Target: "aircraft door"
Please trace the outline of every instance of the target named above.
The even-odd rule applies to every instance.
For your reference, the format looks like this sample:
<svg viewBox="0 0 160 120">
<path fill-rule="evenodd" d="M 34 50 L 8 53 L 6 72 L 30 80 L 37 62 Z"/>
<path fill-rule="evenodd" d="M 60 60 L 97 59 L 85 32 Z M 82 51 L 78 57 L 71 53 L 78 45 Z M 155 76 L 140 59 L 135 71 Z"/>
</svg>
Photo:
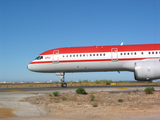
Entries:
<svg viewBox="0 0 160 120">
<path fill-rule="evenodd" d="M 54 50 L 53 53 L 53 63 L 59 63 L 59 50 Z"/>
<path fill-rule="evenodd" d="M 116 48 L 112 48 L 111 51 L 111 60 L 114 61 L 118 61 L 118 49 Z"/>
</svg>

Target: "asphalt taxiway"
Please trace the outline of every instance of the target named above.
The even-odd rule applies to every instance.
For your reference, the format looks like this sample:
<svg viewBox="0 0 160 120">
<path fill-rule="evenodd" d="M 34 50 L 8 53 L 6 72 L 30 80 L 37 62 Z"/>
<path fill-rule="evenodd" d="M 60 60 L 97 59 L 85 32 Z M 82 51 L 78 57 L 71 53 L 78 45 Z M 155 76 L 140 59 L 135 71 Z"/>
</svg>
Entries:
<svg viewBox="0 0 160 120">
<path fill-rule="evenodd" d="M 59 87 L 23 87 L 11 88 L 5 87 L 7 88 L 0 88 L 0 93 L 3 92 L 25 92 L 40 93 L 44 93 L 52 91 L 56 91 L 71 92 L 69 91 L 75 92 L 76 89 L 82 87 L 86 89 L 86 92 L 97 91 L 97 92 L 100 91 L 117 92 L 128 91 L 140 90 L 144 90 L 147 86 L 148 87 L 150 86 L 146 85 L 127 85 L 113 86 L 109 85 L 111 86 L 69 86 L 65 88 Z M 149 87 L 153 87 L 157 90 L 160 90 L 160 85 L 149 85 L 151 86 Z"/>
</svg>

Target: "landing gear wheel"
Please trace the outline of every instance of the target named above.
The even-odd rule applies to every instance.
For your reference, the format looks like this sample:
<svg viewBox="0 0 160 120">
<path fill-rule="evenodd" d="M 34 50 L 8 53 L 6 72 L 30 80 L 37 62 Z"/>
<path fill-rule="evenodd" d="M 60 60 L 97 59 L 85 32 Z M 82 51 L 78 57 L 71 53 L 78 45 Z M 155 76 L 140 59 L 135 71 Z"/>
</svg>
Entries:
<svg viewBox="0 0 160 120">
<path fill-rule="evenodd" d="M 63 72 L 61 73 L 57 73 L 55 74 L 61 77 L 60 81 L 61 83 L 61 87 L 65 88 L 66 86 L 67 88 L 67 83 L 65 83 L 64 76 L 65 78 L 65 73 Z"/>
<path fill-rule="evenodd" d="M 65 87 L 63 88 L 67 87 L 67 83 L 63 83 L 62 82 L 61 87 Z"/>
</svg>

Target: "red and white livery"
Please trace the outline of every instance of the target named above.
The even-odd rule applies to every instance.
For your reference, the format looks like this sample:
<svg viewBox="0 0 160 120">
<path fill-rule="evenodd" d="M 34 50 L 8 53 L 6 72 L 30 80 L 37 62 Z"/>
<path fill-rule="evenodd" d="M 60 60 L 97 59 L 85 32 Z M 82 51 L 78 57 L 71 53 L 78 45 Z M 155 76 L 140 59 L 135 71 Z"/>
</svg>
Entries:
<svg viewBox="0 0 160 120">
<path fill-rule="evenodd" d="M 56 75 L 60 75 L 61 77 L 62 87 L 66 87 L 67 85 L 64 81 L 64 77 L 65 73 L 74 72 L 87 72 L 108 71 L 129 71 L 134 72 L 135 78 L 137 80 L 147 81 L 151 80 L 158 79 L 160 78 L 160 44 L 142 44 L 138 45 L 125 45 L 105 46 L 101 46 L 79 47 L 72 47 L 58 48 L 49 50 L 42 53 L 34 60 L 28 65 L 28 69 L 35 72 L 52 73 L 56 73 Z"/>
</svg>

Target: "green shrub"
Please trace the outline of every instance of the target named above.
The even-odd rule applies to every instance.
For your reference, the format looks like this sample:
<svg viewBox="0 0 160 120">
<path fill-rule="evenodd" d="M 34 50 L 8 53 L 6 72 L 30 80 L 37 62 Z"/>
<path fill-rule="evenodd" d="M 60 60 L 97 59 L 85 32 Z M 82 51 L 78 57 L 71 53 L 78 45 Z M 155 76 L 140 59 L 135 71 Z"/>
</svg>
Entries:
<svg viewBox="0 0 160 120">
<path fill-rule="evenodd" d="M 92 94 L 91 95 L 91 101 L 94 101 L 95 96 Z"/>
<path fill-rule="evenodd" d="M 152 88 L 150 87 L 148 87 L 144 90 L 146 94 L 152 94 L 152 93 L 154 90 L 153 86 Z"/>
<path fill-rule="evenodd" d="M 98 107 L 98 104 L 96 102 L 94 105 L 93 103 L 93 107 Z"/>
<path fill-rule="evenodd" d="M 151 91 L 155 91 L 154 87 L 150 88 L 153 90 Z"/>
<path fill-rule="evenodd" d="M 58 96 L 59 94 L 59 92 L 55 91 L 57 92 L 53 92 L 54 97 L 55 96 Z"/>
<path fill-rule="evenodd" d="M 76 91 L 77 94 L 86 94 L 86 92 L 84 88 L 78 88 Z"/>
<path fill-rule="evenodd" d="M 123 102 L 123 99 L 118 99 L 118 102 Z"/>
</svg>

